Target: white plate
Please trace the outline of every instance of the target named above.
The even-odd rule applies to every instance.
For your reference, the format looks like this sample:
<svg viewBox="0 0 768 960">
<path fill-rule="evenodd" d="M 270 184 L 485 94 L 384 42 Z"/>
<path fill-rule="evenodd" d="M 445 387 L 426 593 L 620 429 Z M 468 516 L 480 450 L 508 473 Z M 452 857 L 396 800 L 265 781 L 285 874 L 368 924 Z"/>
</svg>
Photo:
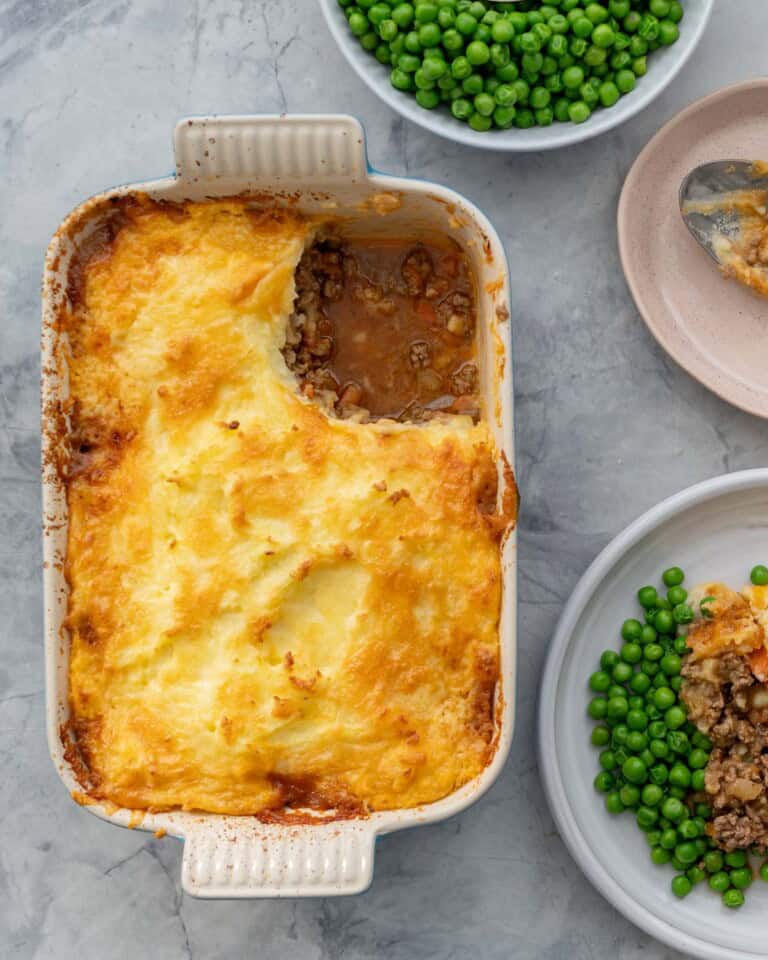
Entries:
<svg viewBox="0 0 768 960">
<path fill-rule="evenodd" d="M 714 892 L 701 884 L 682 902 L 671 894 L 672 868 L 652 865 L 644 836 L 628 813 L 616 818 L 608 814 L 591 784 L 598 769 L 597 752 L 590 744 L 591 721 L 585 712 L 590 695 L 586 684 L 604 649 L 618 649 L 620 623 L 637 612 L 635 596 L 639 585 L 658 584 L 662 570 L 675 563 L 686 571 L 686 585 L 716 578 L 737 586 L 748 582 L 751 566 L 768 558 L 768 468 L 725 475 L 694 486 L 659 504 L 630 525 L 603 550 L 580 581 L 565 608 L 552 641 L 542 680 L 539 705 L 539 763 L 547 797 L 561 836 L 589 880 L 627 918 L 669 946 L 707 960 L 765 960 L 768 956 L 768 886 L 756 881 L 740 911 L 729 911 Z"/>
<path fill-rule="evenodd" d="M 337 0 L 320 0 L 320 4 L 333 37 L 347 60 L 362 80 L 387 104 L 406 118 L 439 135 L 458 142 L 482 148 L 512 152 L 527 152 L 554 149 L 584 141 L 616 127 L 643 109 L 665 89 L 687 61 L 701 38 L 713 8 L 714 0 L 684 0 L 685 15 L 680 27 L 680 38 L 674 45 L 661 49 L 649 58 L 649 72 L 638 82 L 636 90 L 621 99 L 613 108 L 599 110 L 584 124 L 556 123 L 551 126 L 478 133 L 443 109 L 427 110 L 420 107 L 411 94 L 401 92 L 392 87 L 389 79 L 391 68 L 380 64 L 371 53 L 364 50 L 349 29 L 344 13 Z"/>
</svg>

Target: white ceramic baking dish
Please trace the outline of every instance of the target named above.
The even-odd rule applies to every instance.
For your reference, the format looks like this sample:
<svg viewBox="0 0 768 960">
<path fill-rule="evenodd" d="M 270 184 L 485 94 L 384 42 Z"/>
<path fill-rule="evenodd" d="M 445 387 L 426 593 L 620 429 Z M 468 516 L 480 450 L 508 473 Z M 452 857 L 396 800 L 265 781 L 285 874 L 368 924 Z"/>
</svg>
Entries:
<svg viewBox="0 0 768 960">
<path fill-rule="evenodd" d="M 68 394 L 67 371 L 54 323 L 66 295 L 67 268 L 74 249 L 99 223 L 107 199 L 140 189 L 155 198 L 176 201 L 249 193 L 272 195 L 279 202 L 296 202 L 304 212 L 323 211 L 365 221 L 365 230 L 399 231 L 405 235 L 437 229 L 453 234 L 470 255 L 479 281 L 478 346 L 480 372 L 487 416 L 498 447 L 513 466 L 513 425 L 508 272 L 502 244 L 486 217 L 465 198 L 437 184 L 383 175 L 368 166 L 362 127 L 350 116 L 223 117 L 184 119 L 174 129 L 176 175 L 162 179 L 118 187 L 88 200 L 63 222 L 48 248 L 44 274 L 42 353 L 44 558 L 47 726 L 50 754 L 65 785 L 74 795 L 80 789 L 64 753 L 60 731 L 68 716 L 67 693 L 68 641 L 62 622 L 66 609 L 67 589 L 63 569 L 66 540 L 66 501 L 52 460 L 55 455 L 55 421 Z M 462 811 L 490 787 L 505 763 L 512 737 L 515 693 L 516 615 L 516 536 L 512 530 L 503 547 L 504 586 L 501 619 L 501 679 L 497 697 L 497 748 L 492 761 L 480 776 L 446 798 L 418 808 L 376 813 L 365 819 L 290 824 L 265 824 L 255 818 L 174 812 L 150 814 L 89 804 L 86 809 L 115 824 L 166 833 L 184 839 L 182 885 L 188 893 L 202 897 L 268 897 L 340 895 L 361 892 L 371 883 L 375 838 L 394 830 L 434 822 Z"/>
</svg>

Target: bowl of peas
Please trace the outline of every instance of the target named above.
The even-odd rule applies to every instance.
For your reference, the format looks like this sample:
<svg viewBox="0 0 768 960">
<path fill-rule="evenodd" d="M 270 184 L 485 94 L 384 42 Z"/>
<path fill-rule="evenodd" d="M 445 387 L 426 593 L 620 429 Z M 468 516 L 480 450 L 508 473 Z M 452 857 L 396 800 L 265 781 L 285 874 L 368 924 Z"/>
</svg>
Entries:
<svg viewBox="0 0 768 960">
<path fill-rule="evenodd" d="M 669 84 L 692 53 L 708 21 L 715 0 L 526 0 L 500 3 L 489 0 L 319 0 L 338 47 L 361 79 L 395 111 L 437 134 L 465 144 L 504 151 L 535 151 L 567 146 L 611 129 L 641 110 Z"/>
</svg>

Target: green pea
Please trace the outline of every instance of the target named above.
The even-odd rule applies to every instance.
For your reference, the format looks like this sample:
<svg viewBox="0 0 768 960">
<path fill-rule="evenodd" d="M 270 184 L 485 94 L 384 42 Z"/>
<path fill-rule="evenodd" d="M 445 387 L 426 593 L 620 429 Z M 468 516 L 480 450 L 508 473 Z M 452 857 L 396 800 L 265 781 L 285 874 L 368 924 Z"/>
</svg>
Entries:
<svg viewBox="0 0 768 960">
<path fill-rule="evenodd" d="M 672 617 L 676 624 L 687 624 L 692 622 L 694 618 L 694 613 L 691 607 L 685 603 L 680 603 L 673 608 Z"/>
<path fill-rule="evenodd" d="M 475 110 L 483 116 L 488 117 L 492 115 L 496 105 L 494 98 L 490 94 L 483 92 L 474 97 L 474 104 Z"/>
<path fill-rule="evenodd" d="M 745 852 L 741 850 L 737 850 L 726 853 L 725 860 L 726 865 L 733 868 L 744 868 L 747 864 L 747 857 Z"/>
<path fill-rule="evenodd" d="M 745 900 L 744 894 L 739 889 L 729 889 L 724 892 L 722 897 L 723 905 L 731 909 L 738 909 L 744 904 Z"/>
<path fill-rule="evenodd" d="M 760 876 L 763 881 L 768 882 L 768 861 L 765 861 L 760 868 Z"/>
<path fill-rule="evenodd" d="M 675 763 L 670 770 L 669 777 L 670 784 L 675 787 L 686 788 L 690 787 L 691 781 L 691 772 L 687 767 L 679 763 Z"/>
<path fill-rule="evenodd" d="M 392 86 L 399 90 L 404 91 L 410 90 L 412 87 L 412 80 L 411 75 L 399 68 L 392 69 L 390 76 L 390 81 Z"/>
<path fill-rule="evenodd" d="M 601 24 L 596 26 L 591 36 L 592 43 L 598 47 L 606 49 L 612 47 L 615 41 L 616 36 L 612 28 L 607 24 Z"/>
<path fill-rule="evenodd" d="M 662 686 L 654 691 L 654 704 L 659 710 L 664 711 L 668 709 L 674 705 L 677 699 L 675 694 L 669 687 Z"/>
<path fill-rule="evenodd" d="M 368 11 L 368 18 L 373 25 L 377 25 L 384 20 L 390 18 L 391 14 L 391 10 L 388 4 L 384 3 L 375 3 Z"/>
<path fill-rule="evenodd" d="M 413 21 L 414 17 L 414 10 L 412 4 L 408 3 L 400 3 L 392 9 L 390 16 L 400 29 L 407 29 Z"/>
<path fill-rule="evenodd" d="M 659 596 L 656 590 L 656 587 L 641 587 L 637 592 L 637 598 L 640 605 L 644 610 L 649 610 L 656 606 Z"/>
<path fill-rule="evenodd" d="M 692 818 L 686 818 L 678 825 L 678 833 L 683 839 L 690 840 L 696 839 L 700 834 L 699 826 Z"/>
<path fill-rule="evenodd" d="M 413 81 L 417 89 L 424 90 L 432 90 L 434 87 L 434 81 L 430 80 L 424 69 L 424 63 L 427 61 L 423 61 L 422 66 L 419 70 L 417 70 L 413 76 Z"/>
<path fill-rule="evenodd" d="M 690 743 L 687 734 L 681 730 L 671 730 L 667 736 L 667 743 L 671 750 L 676 753 L 682 755 L 687 755 L 690 751 Z"/>
<path fill-rule="evenodd" d="M 632 667 L 627 663 L 623 662 L 619 662 L 613 669 L 611 676 L 613 680 L 616 684 L 624 684 L 629 681 L 633 673 Z"/>
<path fill-rule="evenodd" d="M 496 89 L 494 93 L 494 97 L 497 103 L 502 106 L 513 106 L 517 100 L 517 94 L 513 86 L 502 82 Z"/>
<path fill-rule="evenodd" d="M 687 591 L 682 586 L 674 585 L 667 592 L 667 598 L 671 606 L 674 607 L 685 602 L 688 596 Z"/>
<path fill-rule="evenodd" d="M 650 830 L 657 822 L 659 817 L 658 813 L 655 809 L 645 806 L 640 806 L 637 811 L 636 816 L 637 823 L 641 830 Z"/>
<path fill-rule="evenodd" d="M 416 94 L 416 101 L 423 109 L 434 109 L 440 102 L 440 95 L 437 91 L 431 90 L 419 89 Z"/>
<path fill-rule="evenodd" d="M 648 727 L 648 718 L 644 711 L 634 709 L 630 709 L 627 714 L 626 719 L 626 723 L 630 730 L 643 731 Z"/>
<path fill-rule="evenodd" d="M 749 867 L 733 869 L 730 873 L 730 881 L 732 886 L 738 890 L 743 890 L 748 888 L 753 883 L 753 874 Z"/>
<path fill-rule="evenodd" d="M 724 861 L 722 853 L 716 849 L 706 853 L 703 859 L 704 866 L 707 872 L 711 874 L 717 874 L 723 870 Z"/>
<path fill-rule="evenodd" d="M 664 721 L 670 730 L 676 730 L 686 722 L 686 714 L 679 706 L 673 706 L 667 710 L 664 716 Z"/>
<path fill-rule="evenodd" d="M 416 21 L 422 23 L 434 21 L 438 18 L 438 7 L 437 3 L 431 2 L 418 2 L 415 6 L 415 17 Z"/>
<path fill-rule="evenodd" d="M 469 77 L 472 73 L 472 67 L 471 65 L 465 56 L 458 56 L 451 62 L 451 73 L 454 78 L 458 80 L 463 80 Z M 616 660 L 618 663 L 618 655 L 616 655 Z"/>
<path fill-rule="evenodd" d="M 679 29 L 675 23 L 669 20 L 662 20 L 659 25 L 658 40 L 662 45 L 667 46 L 674 44 L 679 38 Z"/>
<path fill-rule="evenodd" d="M 626 94 L 634 89 L 636 82 L 635 74 L 630 70 L 625 69 L 617 72 L 615 80 L 617 86 L 622 94 Z M 659 628 L 658 622 L 654 623 L 658 630 Z"/>
<path fill-rule="evenodd" d="M 768 567 L 762 564 L 758 564 L 752 568 L 750 575 L 751 583 L 757 586 L 761 586 L 768 585 Z"/>
<path fill-rule="evenodd" d="M 549 105 L 551 98 L 551 94 L 543 87 L 539 86 L 534 88 L 531 92 L 530 97 L 530 105 L 535 109 L 542 109 Z M 639 661 L 634 661 L 625 656 L 625 651 L 626 647 L 632 647 L 637 645 L 629 644 L 625 644 L 621 652 L 622 659 L 628 663 L 634 663 Z M 638 660 L 642 657 L 642 652 L 638 645 L 637 649 L 639 653 Z"/>
<path fill-rule="evenodd" d="M 437 81 L 446 74 L 448 70 L 448 66 L 443 60 L 436 58 L 424 59 L 422 70 L 425 77 L 430 81 Z"/>
<path fill-rule="evenodd" d="M 681 3 L 677 0 L 672 0 L 668 17 L 672 22 L 677 23 L 683 18 L 684 12 Z"/>
<path fill-rule="evenodd" d="M 603 106 L 608 108 L 614 105 L 620 98 L 620 94 L 614 82 L 607 82 L 602 83 L 598 92 L 600 100 Z M 654 630 L 654 637 L 656 635 Z"/>
<path fill-rule="evenodd" d="M 652 848 L 655 846 L 659 845 L 661 837 L 661 831 L 657 829 L 645 831 L 645 839 L 648 846 Z"/>
<path fill-rule="evenodd" d="M 681 658 L 676 654 L 672 653 L 668 653 L 661 659 L 660 664 L 661 670 L 668 676 L 675 676 L 681 672 L 682 664 Z"/>
<path fill-rule="evenodd" d="M 468 99 L 460 97 L 452 101 L 451 106 L 451 112 L 456 119 L 463 120 L 468 119 L 471 114 L 473 109 L 472 104 Z M 590 716 L 596 719 L 602 719 L 605 715 L 607 707 L 607 702 L 602 698 L 596 698 L 590 702 L 588 710 Z M 604 705 L 599 708 L 600 713 L 592 712 L 598 702 Z M 602 729 L 598 727 L 593 732 L 593 742 L 597 746 L 602 745 L 599 743 L 595 743 L 594 737 L 597 730 Z"/>
<path fill-rule="evenodd" d="M 508 43 L 514 38 L 515 34 L 514 27 L 510 21 L 500 16 L 493 24 L 491 28 L 491 32 L 494 42 L 504 44 Z"/>
<path fill-rule="evenodd" d="M 651 687 L 651 680 L 643 671 L 634 673 L 629 682 L 630 689 L 635 693 L 639 695 L 645 694 Z"/>
<path fill-rule="evenodd" d="M 466 12 L 461 12 L 457 14 L 455 21 L 455 28 L 461 33 L 466 36 L 471 36 L 476 32 L 478 25 L 477 20 L 470 14 Z"/>
<path fill-rule="evenodd" d="M 663 865 L 670 862 L 671 858 L 671 852 L 659 845 L 652 848 L 650 856 L 653 863 L 657 865 Z"/>
<path fill-rule="evenodd" d="M 474 40 L 467 45 L 466 52 L 466 57 L 473 66 L 481 65 L 487 63 L 490 58 L 490 50 L 487 44 L 479 40 Z"/>
<path fill-rule="evenodd" d="M 705 774 L 703 769 L 697 769 L 692 772 L 691 781 L 691 787 L 694 791 L 699 792 L 703 791 L 705 788 Z"/>
<path fill-rule="evenodd" d="M 688 765 L 693 770 L 697 770 L 705 768 L 709 759 L 707 752 L 699 748 L 694 748 L 690 753 L 688 757 Z"/>
<path fill-rule="evenodd" d="M 685 874 L 676 875 L 671 882 L 671 888 L 674 895 L 681 899 L 688 895 L 692 889 L 692 883 Z"/>
<path fill-rule="evenodd" d="M 640 797 L 640 791 L 637 787 L 630 784 L 626 784 L 619 789 L 619 794 L 622 804 L 627 808 L 634 808 L 639 803 Z"/>
<path fill-rule="evenodd" d="M 657 632 L 653 626 L 646 623 L 642 628 L 640 643 L 643 645 L 654 643 L 657 641 L 658 636 Z"/>
<path fill-rule="evenodd" d="M 624 806 L 621 801 L 619 794 L 616 792 L 608 793 L 605 799 L 605 805 L 608 812 L 612 814 L 618 814 L 624 811 Z"/>
<path fill-rule="evenodd" d="M 483 91 L 484 85 L 483 79 L 481 75 L 477 73 L 474 73 L 462 80 L 462 88 L 464 92 L 471 96 L 475 96 Z"/>
<path fill-rule="evenodd" d="M 708 884 L 713 891 L 722 893 L 729 889 L 730 885 L 730 877 L 728 873 L 721 870 L 712 873 L 709 879 Z"/>
<path fill-rule="evenodd" d="M 677 846 L 677 833 L 675 829 L 671 828 L 667 828 L 662 832 L 659 844 L 665 849 L 671 851 Z"/>
<path fill-rule="evenodd" d="M 663 792 L 661 788 L 654 784 L 650 783 L 643 787 L 641 798 L 644 805 L 648 807 L 655 807 L 663 800 Z"/>
<path fill-rule="evenodd" d="M 684 581 L 685 577 L 684 571 L 680 567 L 674 566 L 664 570 L 662 574 L 662 580 L 665 586 L 669 588 L 680 586 Z"/>
<path fill-rule="evenodd" d="M 436 23 L 430 22 L 421 25 L 418 30 L 418 39 L 422 47 L 427 48 L 435 47 L 440 43 L 442 34 L 440 28 Z"/>
<path fill-rule="evenodd" d="M 660 643 L 652 643 L 645 646 L 644 651 L 644 660 L 653 662 L 661 660 L 664 654 L 664 650 Z"/>
<path fill-rule="evenodd" d="M 422 53 L 422 48 L 417 31 L 409 31 L 404 38 L 404 47 L 407 52 L 417 54 Z"/>
<path fill-rule="evenodd" d="M 668 770 L 666 765 L 662 763 L 656 763 L 649 768 L 649 777 L 650 781 L 658 785 L 664 785 L 668 779 Z"/>
<path fill-rule="evenodd" d="M 475 111 L 470 115 L 468 122 L 471 128 L 478 132 L 484 132 L 490 129 L 492 125 L 492 121 L 490 117 L 487 117 Z"/>
<path fill-rule="evenodd" d="M 675 848 L 674 855 L 680 862 L 686 865 L 692 864 L 698 858 L 698 852 L 695 844 L 689 842 L 685 842 L 680 844 Z"/>
<path fill-rule="evenodd" d="M 630 730 L 626 737 L 625 742 L 627 750 L 634 753 L 642 753 L 648 746 L 648 738 L 644 732 L 637 730 Z"/>
<path fill-rule="evenodd" d="M 623 764 L 621 769 L 623 775 L 628 782 L 634 784 L 641 784 L 646 782 L 647 778 L 647 767 L 639 757 L 630 756 Z"/>
<path fill-rule="evenodd" d="M 654 626 L 660 634 L 669 634 L 674 630 L 675 622 L 672 613 L 664 609 L 659 609 L 654 618 Z M 616 76 L 616 84 L 621 92 L 627 92 L 622 89 L 622 85 L 618 79 L 625 73 L 630 71 L 620 71 Z"/>
<path fill-rule="evenodd" d="M 700 823 L 700 832 L 704 830 L 706 825 L 706 821 L 710 819 L 712 814 L 712 809 L 710 805 L 706 803 L 698 803 L 695 807 L 696 818 Z"/>
<path fill-rule="evenodd" d="M 686 811 L 685 805 L 678 799 L 674 797 L 668 797 L 663 803 L 661 810 L 663 816 L 675 824 L 684 818 Z"/>
</svg>

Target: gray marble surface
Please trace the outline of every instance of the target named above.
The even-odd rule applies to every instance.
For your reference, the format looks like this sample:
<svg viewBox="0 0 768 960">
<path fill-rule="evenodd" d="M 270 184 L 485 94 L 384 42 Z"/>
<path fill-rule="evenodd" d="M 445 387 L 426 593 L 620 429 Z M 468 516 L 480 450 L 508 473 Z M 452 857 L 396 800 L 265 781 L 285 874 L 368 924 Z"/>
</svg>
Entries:
<svg viewBox="0 0 768 960">
<path fill-rule="evenodd" d="M 639 116 L 614 133 L 563 152 L 522 157 L 475 153 L 405 124 L 363 87 L 335 50 L 314 0 L 191 0 L 0 0 L 0 763 L 0 957 L 94 960 L 257 957 L 261 960 L 495 960 L 508 957 L 547 960 L 655 960 L 677 957 L 626 922 L 594 892 L 566 853 L 546 808 L 536 769 L 534 714 L 539 673 L 561 605 L 591 559 L 616 532 L 659 499 L 703 478 L 768 462 L 768 432 L 764 423 L 728 407 L 695 383 L 661 352 L 638 317 L 619 270 L 614 222 L 618 191 L 635 155 L 662 123 L 688 102 L 727 83 L 765 70 L 766 0 L 717 0 L 713 22 L 692 61 L 668 91 Z M 163 173 L 171 168 L 170 130 L 184 113 L 285 111 L 350 111 L 366 123 L 371 160 L 384 171 L 409 172 L 451 184 L 492 214 L 508 249 L 512 269 L 519 474 L 524 501 L 521 529 L 519 701 L 515 742 L 504 775 L 480 804 L 448 823 L 394 836 L 379 843 L 374 886 L 358 898 L 296 902 L 198 902 L 182 896 L 179 885 L 181 844 L 105 825 L 70 801 L 49 762 L 44 736 L 38 410 L 39 282 L 44 249 L 59 220 L 83 198 L 109 185 Z"/>
</svg>

